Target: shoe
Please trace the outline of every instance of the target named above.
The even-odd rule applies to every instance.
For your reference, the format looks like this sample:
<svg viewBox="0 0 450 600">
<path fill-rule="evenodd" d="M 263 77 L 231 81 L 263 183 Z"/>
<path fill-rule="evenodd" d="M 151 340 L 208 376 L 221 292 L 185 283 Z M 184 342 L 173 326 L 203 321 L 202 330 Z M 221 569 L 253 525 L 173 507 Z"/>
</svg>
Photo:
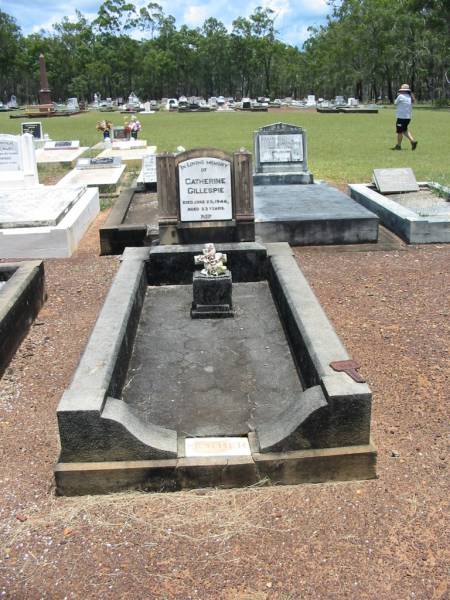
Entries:
<svg viewBox="0 0 450 600">
<path fill-rule="evenodd" d="M 418 144 L 418 141 L 414 141 L 413 143 L 412 141 L 411 147 L 412 145 L 412 150 L 413 152 L 416 148 Z"/>
<path fill-rule="evenodd" d="M 401 146 L 397 145 L 392 148 L 390 149 L 393 150 L 401 150 Z"/>
</svg>

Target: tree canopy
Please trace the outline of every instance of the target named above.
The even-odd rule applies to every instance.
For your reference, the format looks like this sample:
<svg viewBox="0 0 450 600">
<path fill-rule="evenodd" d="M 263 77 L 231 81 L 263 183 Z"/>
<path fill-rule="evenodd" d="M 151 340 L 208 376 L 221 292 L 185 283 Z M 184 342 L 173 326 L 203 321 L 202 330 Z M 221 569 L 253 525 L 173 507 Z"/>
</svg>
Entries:
<svg viewBox="0 0 450 600">
<path fill-rule="evenodd" d="M 257 7 L 250 16 L 235 18 L 230 32 L 218 19 L 208 17 L 199 28 L 178 27 L 174 17 L 165 13 L 159 4 L 151 2 L 140 8 L 125 0 L 104 0 L 92 22 L 77 10 L 75 19 L 64 18 L 50 30 L 24 36 L 15 20 L 0 10 L 0 99 L 5 100 L 13 93 L 26 102 L 36 99 L 39 85 L 38 56 L 42 51 L 45 55 L 50 85 L 54 100 L 63 100 L 72 95 L 90 100 L 97 91 L 104 97 L 126 97 L 132 90 L 144 99 L 178 95 L 222 95 L 239 96 L 301 97 L 310 93 L 329 98 L 335 95 L 351 95 L 363 99 L 393 98 L 400 83 L 409 82 L 419 99 L 444 100 L 449 95 L 450 49 L 450 6 L 448 0 L 328 0 L 331 12 L 324 26 L 310 29 L 310 37 L 301 48 L 281 42 L 275 27 L 276 15 L 270 8 Z"/>
</svg>

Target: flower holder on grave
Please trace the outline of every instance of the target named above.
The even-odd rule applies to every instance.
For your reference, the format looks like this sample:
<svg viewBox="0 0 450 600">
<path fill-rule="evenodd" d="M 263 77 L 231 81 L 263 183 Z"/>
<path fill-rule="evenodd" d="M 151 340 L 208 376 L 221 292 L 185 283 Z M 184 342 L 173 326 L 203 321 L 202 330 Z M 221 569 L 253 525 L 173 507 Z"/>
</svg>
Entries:
<svg viewBox="0 0 450 600">
<path fill-rule="evenodd" d="M 210 243 L 205 245 L 202 254 L 194 257 L 195 265 L 202 264 L 204 267 L 201 272 L 194 272 L 193 277 L 193 299 L 191 313 L 191 318 L 220 318 L 233 317 L 232 304 L 232 278 L 231 273 L 224 265 L 227 261 L 227 255 L 216 251 L 214 245 Z"/>
<path fill-rule="evenodd" d="M 251 154 L 245 150 L 229 154 L 219 149 L 199 148 L 177 154 L 164 153 L 157 155 L 157 168 L 159 215 L 159 233 L 160 243 L 165 245 L 213 242 L 217 243 L 255 241 L 255 233 Z"/>
</svg>

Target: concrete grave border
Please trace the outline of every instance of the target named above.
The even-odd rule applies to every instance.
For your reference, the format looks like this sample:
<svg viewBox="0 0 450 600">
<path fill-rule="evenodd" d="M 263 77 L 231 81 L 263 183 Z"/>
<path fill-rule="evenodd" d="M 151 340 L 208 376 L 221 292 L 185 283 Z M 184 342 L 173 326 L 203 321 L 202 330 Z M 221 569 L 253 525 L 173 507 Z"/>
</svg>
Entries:
<svg viewBox="0 0 450 600">
<path fill-rule="evenodd" d="M 70 257 L 76 249 L 85 232 L 100 211 L 98 188 L 87 188 L 84 193 L 59 223 L 54 226 L 28 227 L 22 227 L 0 230 L 0 258 L 61 258 Z"/>
<path fill-rule="evenodd" d="M 437 216 L 421 216 L 412 210 L 402 206 L 397 202 L 378 192 L 372 184 L 350 184 L 348 187 L 351 197 L 360 204 L 378 216 L 382 224 L 410 244 L 445 243 L 450 243 L 450 219 Z M 437 189 L 450 198 L 450 189 L 433 182 L 418 182 L 420 189 L 431 188 Z"/>
<path fill-rule="evenodd" d="M 201 251 L 201 245 L 127 248 L 118 271 L 70 386 L 63 395 L 57 410 L 62 453 L 54 471 L 57 494 L 72 495 L 109 492 L 134 487 L 155 491 L 175 490 L 209 486 L 235 487 L 267 481 L 284 484 L 375 478 L 376 451 L 370 440 L 371 392 L 367 384 L 355 383 L 347 374 L 334 372 L 328 364 L 333 360 L 347 360 L 348 355 L 299 268 L 288 245 L 283 243 L 266 245 L 248 243 L 217 244 L 218 249 L 227 253 L 234 281 L 268 281 L 287 333 L 292 352 L 306 388 L 275 422 L 266 423 L 248 435 L 252 457 L 214 458 L 185 458 L 185 438 L 175 431 L 139 421 L 128 406 L 120 399 L 147 286 L 189 283 L 194 269 L 193 256 Z"/>
<path fill-rule="evenodd" d="M 28 261 L 16 263 L 0 263 L 0 280 L 7 283 L 0 288 L 0 376 L 3 374 L 16 350 L 27 333 L 31 324 L 34 320 L 42 307 L 46 298 L 44 267 L 43 261 Z"/>
<path fill-rule="evenodd" d="M 133 200 L 134 195 L 141 192 L 140 188 L 134 187 L 123 189 L 111 210 L 104 224 L 99 228 L 100 248 L 100 255 L 122 254 L 127 246 L 138 247 L 150 245 L 153 241 L 158 239 L 159 233 L 157 225 L 154 229 L 150 229 L 149 224 L 123 224 Z"/>
</svg>

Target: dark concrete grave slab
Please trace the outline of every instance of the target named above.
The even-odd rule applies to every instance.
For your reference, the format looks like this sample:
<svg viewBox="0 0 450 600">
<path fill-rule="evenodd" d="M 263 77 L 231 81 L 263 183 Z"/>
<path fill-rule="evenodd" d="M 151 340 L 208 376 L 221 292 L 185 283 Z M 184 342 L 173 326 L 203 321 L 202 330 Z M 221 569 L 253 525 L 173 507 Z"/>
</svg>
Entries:
<svg viewBox="0 0 450 600">
<path fill-rule="evenodd" d="M 57 493 L 67 495 L 105 492 L 134 487 L 158 491 L 210 486 L 238 486 L 267 481 L 286 484 L 375 477 L 376 452 L 370 440 L 371 393 L 367 384 L 354 382 L 346 373 L 333 371 L 330 362 L 350 359 L 302 274 L 287 244 L 261 244 L 249 242 L 217 245 L 218 251 L 227 253 L 227 264 L 233 275 L 233 306 L 235 313 L 232 319 L 192 320 L 189 313 L 192 300 L 193 257 L 202 251 L 201 245 L 128 248 L 69 388 L 65 392 L 57 409 L 62 454 L 55 470 Z M 195 453 L 193 437 L 204 441 Z"/>
<path fill-rule="evenodd" d="M 377 241 L 378 231 L 378 217 L 373 213 L 360 206 L 345 194 L 323 183 L 306 185 L 270 185 L 254 186 L 255 230 L 257 239 L 263 242 L 287 242 L 292 245 L 315 245 L 364 243 Z"/>
<path fill-rule="evenodd" d="M 380 194 L 372 184 L 349 184 L 350 195 L 361 205 L 378 215 L 381 223 L 410 244 L 437 243 L 450 243 L 450 189 L 432 182 L 419 182 L 419 190 L 400 194 Z"/>
<path fill-rule="evenodd" d="M 42 261 L 28 261 L 17 263 L 0 263 L 0 376 L 2 375 L 43 304 L 45 299 L 44 266 Z"/>
<path fill-rule="evenodd" d="M 158 202 L 156 193 L 145 192 L 135 187 L 123 190 L 113 207 L 104 225 L 100 227 L 99 233 L 100 239 L 100 251 L 102 255 L 113 254 L 121 254 L 128 245 L 136 247 L 149 245 L 158 238 Z"/>
</svg>

